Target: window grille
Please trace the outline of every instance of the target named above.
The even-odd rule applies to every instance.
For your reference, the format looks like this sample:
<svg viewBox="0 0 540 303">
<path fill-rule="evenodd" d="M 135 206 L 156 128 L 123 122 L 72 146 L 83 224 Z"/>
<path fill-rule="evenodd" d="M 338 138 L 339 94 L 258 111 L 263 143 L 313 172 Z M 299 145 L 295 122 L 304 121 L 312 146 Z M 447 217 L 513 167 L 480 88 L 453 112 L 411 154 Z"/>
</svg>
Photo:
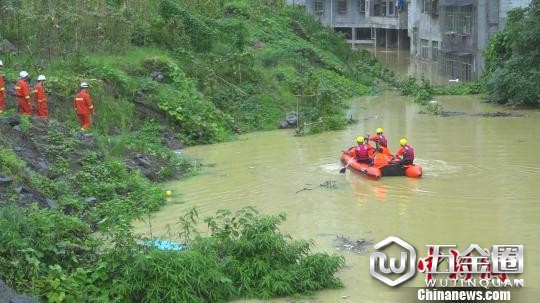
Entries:
<svg viewBox="0 0 540 303">
<path fill-rule="evenodd" d="M 358 0 L 358 11 L 361 13 L 365 13 L 366 9 L 366 5 L 364 4 L 366 4 L 365 0 Z"/>
<path fill-rule="evenodd" d="M 338 14 L 343 14 L 341 15 L 347 14 L 347 1 L 345 0 L 339 0 L 337 4 L 337 6 Z"/>
<path fill-rule="evenodd" d="M 438 41 L 432 41 L 432 61 L 436 62 L 437 60 L 438 62 L 438 54 L 439 50 L 438 45 Z"/>
<path fill-rule="evenodd" d="M 449 6 L 444 8 L 443 12 L 445 21 L 444 23 L 444 31 L 453 33 L 462 34 L 472 34 L 472 29 L 474 21 L 473 14 L 473 8 L 472 4 L 467 6 Z"/>
<path fill-rule="evenodd" d="M 324 11 L 324 1 L 322 1 L 318 0 L 320 1 L 315 1 L 314 4 L 314 12 L 317 13 L 323 13 Z"/>
<path fill-rule="evenodd" d="M 424 59 L 428 59 L 429 57 L 429 41 L 424 39 L 421 39 L 421 58 Z"/>
</svg>

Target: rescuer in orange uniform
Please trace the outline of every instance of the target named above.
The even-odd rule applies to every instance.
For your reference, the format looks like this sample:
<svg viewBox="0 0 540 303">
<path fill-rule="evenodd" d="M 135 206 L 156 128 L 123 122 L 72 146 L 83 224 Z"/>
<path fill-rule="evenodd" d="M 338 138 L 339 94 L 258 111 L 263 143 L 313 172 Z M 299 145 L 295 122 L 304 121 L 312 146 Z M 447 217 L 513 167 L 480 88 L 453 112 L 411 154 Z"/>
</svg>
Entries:
<svg viewBox="0 0 540 303">
<path fill-rule="evenodd" d="M 21 71 L 19 75 L 21 79 L 17 82 L 15 87 L 18 106 L 19 114 L 28 116 L 32 116 L 32 105 L 30 99 L 30 90 L 27 81 L 29 81 L 29 74 L 25 71 Z"/>
<path fill-rule="evenodd" d="M 362 163 L 370 164 L 374 162 L 373 161 L 372 157 L 374 153 L 374 149 L 369 143 L 369 138 L 368 136 L 364 137 L 363 136 L 359 136 L 358 138 L 357 136 L 357 146 L 353 148 L 350 149 L 348 153 L 351 157 L 354 157 L 357 162 Z"/>
<path fill-rule="evenodd" d="M 44 87 L 44 83 L 46 79 L 44 75 L 39 75 L 37 81 L 38 79 L 38 82 L 35 86 L 33 91 L 34 97 L 34 102 L 36 110 L 36 113 L 37 117 L 48 119 L 48 112 L 47 97 L 45 93 Z"/>
<path fill-rule="evenodd" d="M 381 128 L 377 128 L 376 131 L 376 135 L 371 136 L 370 139 L 372 141 L 376 142 L 376 144 L 377 148 L 381 148 L 383 154 L 390 155 L 391 157 L 391 153 L 388 148 L 387 141 L 387 140 L 383 133 L 383 129 Z"/>
<path fill-rule="evenodd" d="M 3 77 L 2 73 L 0 72 L 0 115 L 5 109 L 5 101 L 6 93 L 4 84 Z M 0 59 L 0 71 L 3 66 L 3 63 Z"/>
<path fill-rule="evenodd" d="M 414 153 L 414 149 L 409 145 L 407 140 L 406 138 L 402 138 L 401 140 L 400 138 L 400 149 L 396 152 L 395 156 L 399 161 L 398 163 L 402 165 L 412 165 L 415 157 Z"/>
<path fill-rule="evenodd" d="M 95 113 L 93 104 L 89 94 L 88 89 L 89 85 L 85 82 L 80 84 L 80 91 L 76 95 L 74 99 L 74 104 L 76 111 L 78 117 L 81 124 L 81 132 L 89 128 L 91 123 L 91 115 Z"/>
</svg>

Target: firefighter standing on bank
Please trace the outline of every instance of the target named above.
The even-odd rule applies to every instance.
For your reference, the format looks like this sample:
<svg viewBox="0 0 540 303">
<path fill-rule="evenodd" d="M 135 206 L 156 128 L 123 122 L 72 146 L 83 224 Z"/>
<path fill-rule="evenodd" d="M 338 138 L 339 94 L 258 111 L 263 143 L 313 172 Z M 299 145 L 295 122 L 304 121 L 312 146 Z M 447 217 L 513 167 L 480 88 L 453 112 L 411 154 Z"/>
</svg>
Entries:
<svg viewBox="0 0 540 303">
<path fill-rule="evenodd" d="M 46 79 L 44 75 L 39 75 L 37 81 L 38 79 L 38 82 L 35 86 L 33 91 L 34 97 L 34 102 L 36 110 L 36 116 L 38 117 L 47 119 L 48 117 L 48 110 L 47 99 L 44 88 L 44 83 Z"/>
<path fill-rule="evenodd" d="M 0 114 L 2 114 L 5 109 L 5 101 L 6 93 L 3 78 L 3 74 L 2 76 L 1 70 L 3 66 L 3 63 L 0 59 Z"/>
<path fill-rule="evenodd" d="M 30 90 L 27 82 L 29 79 L 29 74 L 25 71 L 21 71 L 19 75 L 21 79 L 17 82 L 15 87 L 18 106 L 19 114 L 27 116 L 32 116 L 32 105 L 30 99 Z"/>
<path fill-rule="evenodd" d="M 95 114 L 94 107 L 92 101 L 88 92 L 88 87 L 89 87 L 88 83 L 84 82 L 80 84 L 80 91 L 76 95 L 74 99 L 74 106 L 79 120 L 81 124 L 81 132 L 89 128 L 91 123 L 91 115 Z"/>
</svg>

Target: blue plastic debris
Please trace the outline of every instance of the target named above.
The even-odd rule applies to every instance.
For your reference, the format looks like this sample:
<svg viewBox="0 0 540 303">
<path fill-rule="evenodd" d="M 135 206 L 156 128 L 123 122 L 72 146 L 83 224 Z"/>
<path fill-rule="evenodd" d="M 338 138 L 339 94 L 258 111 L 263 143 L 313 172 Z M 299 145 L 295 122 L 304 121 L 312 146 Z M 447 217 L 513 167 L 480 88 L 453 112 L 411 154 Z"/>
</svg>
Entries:
<svg viewBox="0 0 540 303">
<path fill-rule="evenodd" d="M 161 250 L 176 251 L 180 251 L 186 249 L 187 246 L 185 244 L 177 243 L 172 241 L 166 240 L 154 240 L 152 241 L 145 241 L 145 246 L 156 248 Z"/>
</svg>

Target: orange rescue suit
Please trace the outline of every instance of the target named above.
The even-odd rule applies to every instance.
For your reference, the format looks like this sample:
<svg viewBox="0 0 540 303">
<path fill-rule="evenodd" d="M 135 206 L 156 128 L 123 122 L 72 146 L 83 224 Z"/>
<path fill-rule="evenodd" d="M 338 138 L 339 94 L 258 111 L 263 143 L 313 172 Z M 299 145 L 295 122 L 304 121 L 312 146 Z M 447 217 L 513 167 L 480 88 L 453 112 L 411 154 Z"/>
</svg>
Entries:
<svg viewBox="0 0 540 303">
<path fill-rule="evenodd" d="M 20 79 L 16 84 L 15 88 L 16 90 L 17 101 L 19 109 L 19 113 L 22 115 L 31 116 L 32 114 L 32 107 L 30 99 L 30 91 L 29 87 L 27 83 L 24 79 Z"/>
<path fill-rule="evenodd" d="M 371 158 L 375 152 L 375 150 L 372 146 L 368 144 L 367 148 L 368 156 L 369 157 Z M 356 147 L 351 147 L 347 152 L 348 155 L 352 157 L 356 157 Z"/>
<path fill-rule="evenodd" d="M 0 113 L 2 113 L 5 109 L 5 101 L 6 93 L 4 83 L 3 76 L 4 75 L 0 74 Z"/>
<path fill-rule="evenodd" d="M 374 157 L 373 166 L 377 168 L 380 168 L 385 166 L 389 164 L 389 159 L 387 154 L 381 153 L 376 153 Z"/>
<path fill-rule="evenodd" d="M 92 101 L 88 92 L 86 89 L 82 89 L 79 93 L 77 93 L 74 99 L 74 106 L 76 110 L 77 115 L 81 124 L 81 129 L 88 129 L 91 123 L 90 118 L 91 115 L 94 111 L 94 107 Z"/>
<path fill-rule="evenodd" d="M 382 153 L 387 155 L 392 156 L 392 155 L 388 147 L 383 145 L 384 144 L 379 143 L 378 146 L 378 147 L 382 149 Z M 376 142 L 376 144 L 379 140 L 379 137 L 376 135 L 374 135 L 370 137 L 370 140 Z"/>
<path fill-rule="evenodd" d="M 36 115 L 39 117 L 47 118 L 48 116 L 48 110 L 47 99 L 43 85 L 40 81 L 34 88 L 34 102 L 36 109 Z"/>
</svg>

